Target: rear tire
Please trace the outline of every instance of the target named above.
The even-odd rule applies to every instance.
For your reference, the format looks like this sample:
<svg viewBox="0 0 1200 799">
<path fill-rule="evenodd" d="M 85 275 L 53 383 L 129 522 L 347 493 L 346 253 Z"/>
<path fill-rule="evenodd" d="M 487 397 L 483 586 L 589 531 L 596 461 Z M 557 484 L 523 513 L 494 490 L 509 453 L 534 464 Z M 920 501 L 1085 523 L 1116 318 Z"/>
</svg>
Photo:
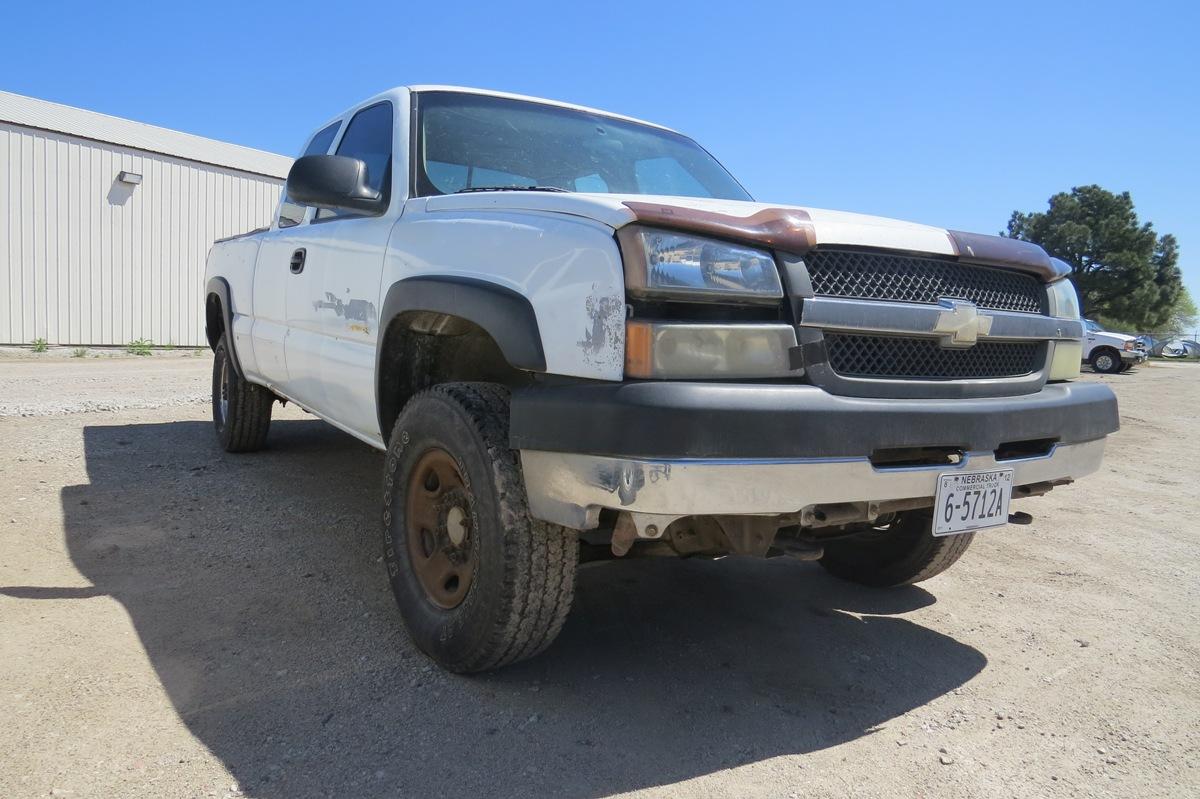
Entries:
<svg viewBox="0 0 1200 799">
<path fill-rule="evenodd" d="M 509 397 L 506 388 L 486 383 L 452 383 L 436 386 L 413 397 L 403 409 L 392 431 L 385 463 L 383 528 L 384 554 L 391 585 L 405 625 L 416 646 L 447 670 L 464 673 L 488 670 L 532 657 L 548 647 L 560 630 L 572 603 L 578 554 L 577 532 L 531 518 L 516 452 L 508 444 Z"/>
<path fill-rule="evenodd" d="M 1090 363 L 1094 371 L 1109 374 L 1117 373 L 1121 368 L 1122 359 L 1120 355 L 1117 351 L 1110 348 L 1102 348 L 1093 353 Z"/>
<path fill-rule="evenodd" d="M 821 565 L 833 575 L 846 580 L 874 587 L 895 587 L 913 584 L 938 575 L 955 563 L 968 548 L 974 537 L 974 532 L 938 537 L 932 536 L 932 518 L 929 510 L 906 513 L 885 530 L 868 532 L 860 536 L 831 541 L 825 545 Z"/>
<path fill-rule="evenodd" d="M 264 446 L 269 429 L 275 395 L 264 387 L 249 382 L 238 376 L 229 353 L 227 335 L 223 334 L 215 350 L 212 385 L 212 404 L 214 425 L 219 441 L 225 451 L 236 453 L 257 451 Z"/>
</svg>

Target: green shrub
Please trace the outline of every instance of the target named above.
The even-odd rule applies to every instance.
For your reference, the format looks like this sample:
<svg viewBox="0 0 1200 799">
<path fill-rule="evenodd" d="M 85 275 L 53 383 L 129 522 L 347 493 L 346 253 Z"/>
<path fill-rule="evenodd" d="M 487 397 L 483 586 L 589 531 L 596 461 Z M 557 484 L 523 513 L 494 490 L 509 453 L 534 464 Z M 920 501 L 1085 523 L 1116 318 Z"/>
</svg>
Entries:
<svg viewBox="0 0 1200 799">
<path fill-rule="evenodd" d="M 32 342 L 32 351 L 36 353 L 42 353 L 47 351 L 48 347 L 47 340 L 44 338 L 35 338 Z"/>
<path fill-rule="evenodd" d="M 85 357 L 88 353 L 87 349 L 83 347 L 78 347 L 72 350 L 71 357 L 76 358 L 81 358 Z"/>
<path fill-rule="evenodd" d="M 148 356 L 152 354 L 153 341 L 146 339 L 137 339 L 128 343 L 126 347 L 126 352 L 132 355 L 143 356 Z"/>
</svg>

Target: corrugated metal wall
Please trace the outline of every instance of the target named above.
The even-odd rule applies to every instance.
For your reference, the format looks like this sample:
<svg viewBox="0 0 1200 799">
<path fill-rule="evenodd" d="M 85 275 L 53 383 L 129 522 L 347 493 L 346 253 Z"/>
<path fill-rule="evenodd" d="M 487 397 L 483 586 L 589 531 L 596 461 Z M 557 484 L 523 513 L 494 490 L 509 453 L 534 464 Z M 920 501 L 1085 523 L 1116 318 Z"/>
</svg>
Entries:
<svg viewBox="0 0 1200 799">
<path fill-rule="evenodd" d="M 204 345 L 202 291 L 205 256 L 213 240 L 264 226 L 270 222 L 282 185 L 280 180 L 0 122 L 0 343 L 25 344 L 42 337 L 50 344 L 119 345 L 145 338 L 157 344 Z M 121 170 L 142 175 L 142 183 L 134 187 L 116 181 Z"/>
</svg>

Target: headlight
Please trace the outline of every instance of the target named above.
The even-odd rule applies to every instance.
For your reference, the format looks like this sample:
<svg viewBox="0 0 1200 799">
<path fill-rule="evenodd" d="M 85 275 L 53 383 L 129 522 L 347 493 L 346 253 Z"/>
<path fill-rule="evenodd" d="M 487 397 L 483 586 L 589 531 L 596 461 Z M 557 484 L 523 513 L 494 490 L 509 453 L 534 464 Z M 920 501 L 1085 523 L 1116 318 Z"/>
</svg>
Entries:
<svg viewBox="0 0 1200 799">
<path fill-rule="evenodd" d="M 797 344 L 795 328 L 787 324 L 733 324 L 652 322 L 630 319 L 626 324 L 625 377 L 669 379 L 740 378 L 761 378 L 787 376 L 793 371 L 789 363 L 789 350 Z"/>
<path fill-rule="evenodd" d="M 726 242 L 674 232 L 630 226 L 618 231 L 624 264 L 627 291 L 631 296 L 655 299 L 707 302 L 777 302 L 783 295 L 779 274 L 771 254 L 766 251 Z"/>
<path fill-rule="evenodd" d="M 1080 319 L 1081 315 L 1080 307 L 1077 293 L 1071 281 L 1067 279 L 1063 279 L 1047 286 L 1050 315 L 1061 318 Z"/>
<path fill-rule="evenodd" d="M 1062 340 L 1050 342 L 1050 366 L 1047 380 L 1054 381 L 1070 380 L 1080 376 L 1082 356 L 1082 343 L 1078 341 Z"/>
<path fill-rule="evenodd" d="M 1067 380 L 1079 377 L 1082 357 L 1082 339 L 1051 342 L 1050 347 L 1051 358 L 1048 379 L 1052 381 Z M 1055 317 L 1076 320 L 1082 319 L 1077 292 L 1070 280 L 1064 278 L 1051 284 L 1047 288 L 1050 314 Z"/>
<path fill-rule="evenodd" d="M 1126 341 L 1124 344 L 1124 351 L 1133 351 L 1139 348 L 1136 341 Z"/>
</svg>

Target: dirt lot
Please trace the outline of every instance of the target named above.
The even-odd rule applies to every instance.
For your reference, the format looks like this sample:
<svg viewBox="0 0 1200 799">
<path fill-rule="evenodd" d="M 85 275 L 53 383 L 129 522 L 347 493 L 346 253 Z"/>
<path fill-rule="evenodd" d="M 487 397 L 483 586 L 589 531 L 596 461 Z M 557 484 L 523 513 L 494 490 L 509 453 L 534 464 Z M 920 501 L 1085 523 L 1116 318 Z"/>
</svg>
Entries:
<svg viewBox="0 0 1200 799">
<path fill-rule="evenodd" d="M 208 356 L 80 360 L 51 356 L 0 360 L 0 796 L 183 797 L 555 796 L 817 797 L 1190 796 L 1200 795 L 1200 535 L 1197 531 L 1200 367 L 1157 364 L 1103 379 L 1120 396 L 1123 424 L 1100 475 L 1016 507 L 1034 512 L 1035 524 L 982 533 L 959 566 L 919 588 L 880 593 L 841 585 L 813 565 L 781 560 L 641 561 L 583 570 L 575 609 L 560 640 L 542 658 L 492 675 L 464 679 L 436 671 L 406 640 L 385 581 L 377 537 L 380 454 L 289 407 L 276 417 L 269 451 L 245 457 L 220 452 L 208 421 Z"/>
</svg>

